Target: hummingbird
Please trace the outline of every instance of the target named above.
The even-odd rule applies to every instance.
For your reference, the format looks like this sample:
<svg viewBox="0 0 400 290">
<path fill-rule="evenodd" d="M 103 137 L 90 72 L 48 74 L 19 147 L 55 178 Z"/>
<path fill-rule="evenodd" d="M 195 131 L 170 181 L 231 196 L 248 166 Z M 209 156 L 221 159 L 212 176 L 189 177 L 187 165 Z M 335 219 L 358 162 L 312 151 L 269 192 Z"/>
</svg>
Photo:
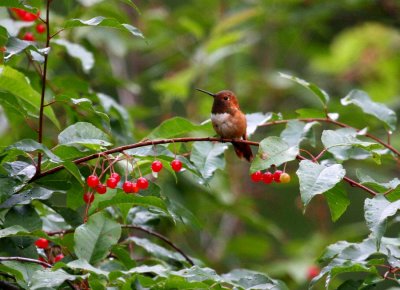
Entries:
<svg viewBox="0 0 400 290">
<path fill-rule="evenodd" d="M 221 138 L 232 139 L 240 139 L 247 140 L 247 133 L 246 135 L 247 123 L 244 113 L 240 109 L 239 103 L 237 98 L 233 92 L 228 90 L 223 90 L 215 94 L 201 89 L 195 89 L 211 96 L 214 98 L 211 114 L 211 119 L 213 127 L 216 132 Z M 251 163 L 253 156 L 250 145 L 249 144 L 232 142 L 235 152 L 239 158 L 244 158 Z"/>
</svg>

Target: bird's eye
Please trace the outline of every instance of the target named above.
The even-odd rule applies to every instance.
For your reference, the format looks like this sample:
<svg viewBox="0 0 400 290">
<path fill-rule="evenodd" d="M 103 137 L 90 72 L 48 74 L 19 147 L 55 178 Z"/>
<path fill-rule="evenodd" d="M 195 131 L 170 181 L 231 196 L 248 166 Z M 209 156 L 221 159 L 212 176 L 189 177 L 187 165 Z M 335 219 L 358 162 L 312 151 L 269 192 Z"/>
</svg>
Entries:
<svg viewBox="0 0 400 290">
<path fill-rule="evenodd" d="M 229 100 L 229 98 L 230 97 L 226 96 L 225 95 L 224 100 Z"/>
</svg>

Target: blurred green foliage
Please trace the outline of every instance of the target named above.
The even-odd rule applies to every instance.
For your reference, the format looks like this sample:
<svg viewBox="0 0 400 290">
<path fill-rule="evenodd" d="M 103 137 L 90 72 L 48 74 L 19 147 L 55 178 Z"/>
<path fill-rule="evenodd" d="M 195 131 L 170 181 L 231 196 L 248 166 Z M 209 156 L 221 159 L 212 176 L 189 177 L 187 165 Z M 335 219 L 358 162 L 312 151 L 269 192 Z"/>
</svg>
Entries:
<svg viewBox="0 0 400 290">
<path fill-rule="evenodd" d="M 393 110 L 400 111 L 400 32 L 400 4 L 393 0 L 246 0 L 135 1 L 138 11 L 121 1 L 81 1 L 57 0 L 51 8 L 54 32 L 63 25 L 65 19 L 76 18 L 87 20 L 99 15 L 115 18 L 124 23 L 129 23 L 142 31 L 144 39 L 134 38 L 127 32 L 105 28 L 80 27 L 63 31 L 60 35 L 72 43 L 76 43 L 93 56 L 93 67 L 84 67 L 82 61 L 69 54 L 62 44 L 53 45 L 49 65 L 50 92 L 46 97 L 48 101 L 78 100 L 70 107 L 54 104 L 53 108 L 63 128 L 78 121 L 91 122 L 113 136 L 115 146 L 141 140 L 163 121 L 174 116 L 185 117 L 198 124 L 209 118 L 212 100 L 194 90 L 198 87 L 214 92 L 228 88 L 236 93 L 244 112 L 280 112 L 284 119 L 294 118 L 299 108 L 321 108 L 321 103 L 306 90 L 279 76 L 278 72 L 286 72 L 310 81 L 325 89 L 332 97 L 328 111 L 340 113 L 340 120 L 362 130 L 368 122 L 369 130 L 385 136 L 382 124 L 363 114 L 359 108 L 340 107 L 340 100 L 353 88 L 364 89 L 375 101 L 387 103 Z M 295 173 L 299 164 L 291 163 L 286 169 L 294 180 L 288 185 L 262 185 L 251 183 L 248 174 L 249 165 L 236 159 L 231 150 L 227 153 L 226 167 L 213 178 L 208 186 L 198 184 L 190 178 L 180 177 L 177 185 L 171 175 L 161 175 L 159 181 L 165 196 L 188 207 L 200 225 L 199 229 L 163 221 L 156 228 L 193 256 L 203 260 L 207 266 L 222 272 L 235 268 L 245 268 L 265 272 L 286 282 L 290 289 L 307 289 L 307 272 L 327 245 L 341 240 L 360 241 L 368 231 L 363 222 L 363 202 L 366 193 L 345 184 L 351 203 L 346 213 L 335 223 L 331 221 L 328 207 L 322 197 L 314 198 L 304 214 Z M 36 134 L 17 113 L 0 114 L 0 146 L 7 146 L 23 138 L 36 138 Z M 378 171 L 374 162 L 363 163 L 362 170 L 383 181 L 389 176 L 399 176 L 397 165 L 384 158 Z M 40 80 L 30 68 L 25 55 L 21 54 L 10 61 L 10 65 L 16 66 L 30 78 L 32 86 L 39 92 Z M 45 143 L 49 148 L 57 144 L 56 136 L 62 131 L 46 121 Z M 258 141 L 267 136 L 278 136 L 284 125 L 258 129 L 252 139 Z M 354 177 L 361 162 L 353 160 L 344 162 L 349 175 Z M 400 148 L 400 138 L 397 133 L 391 139 L 392 144 Z M 0 8 L 0 25 L 7 14 L 6 10 Z M 94 111 L 85 110 L 87 103 L 94 103 Z M 340 278 L 332 283 L 333 289 L 340 284 Z M 126 109 L 129 113 L 129 119 L 121 112 Z M 319 134 L 322 128 L 316 127 L 315 134 Z"/>
</svg>

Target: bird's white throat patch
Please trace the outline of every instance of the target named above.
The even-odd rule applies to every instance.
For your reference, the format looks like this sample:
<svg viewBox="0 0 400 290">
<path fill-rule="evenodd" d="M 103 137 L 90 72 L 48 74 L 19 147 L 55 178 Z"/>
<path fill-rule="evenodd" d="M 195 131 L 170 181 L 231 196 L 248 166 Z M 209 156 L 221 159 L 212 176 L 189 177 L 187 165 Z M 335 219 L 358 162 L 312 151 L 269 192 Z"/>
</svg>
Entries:
<svg viewBox="0 0 400 290">
<path fill-rule="evenodd" d="M 232 116 L 228 113 L 219 113 L 215 114 L 211 114 L 211 118 L 212 122 L 217 124 L 220 125 L 221 125 L 229 121 L 229 117 L 231 117 Z"/>
</svg>

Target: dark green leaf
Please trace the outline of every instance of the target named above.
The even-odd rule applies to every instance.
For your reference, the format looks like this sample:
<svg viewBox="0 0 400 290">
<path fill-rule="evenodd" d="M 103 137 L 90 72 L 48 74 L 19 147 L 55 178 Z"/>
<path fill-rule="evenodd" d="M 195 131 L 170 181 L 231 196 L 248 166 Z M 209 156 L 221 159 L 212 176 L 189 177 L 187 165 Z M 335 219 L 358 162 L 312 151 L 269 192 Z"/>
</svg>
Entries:
<svg viewBox="0 0 400 290">
<path fill-rule="evenodd" d="M 0 239 L 6 237 L 15 235 L 22 232 L 27 233 L 28 231 L 23 227 L 19 225 L 13 225 L 11 226 L 0 230 Z"/>
<path fill-rule="evenodd" d="M 20 155 L 24 154 L 24 155 L 28 152 L 32 152 L 39 151 L 43 153 L 52 161 L 56 163 L 59 163 L 63 161 L 53 153 L 45 146 L 33 140 L 29 139 L 24 139 L 22 140 L 17 142 L 12 145 L 8 146 L 2 153 L 3 154 L 7 154 L 9 150 L 14 149 L 16 149 L 22 151 Z"/>
<path fill-rule="evenodd" d="M 326 199 L 331 213 L 331 217 L 333 221 L 337 221 L 342 215 L 350 204 L 350 201 L 344 188 L 342 184 L 338 183 L 340 184 L 337 184 L 331 189 L 323 193 Z"/>
<path fill-rule="evenodd" d="M 68 273 L 61 269 L 60 269 L 53 271 L 51 269 L 48 269 L 44 270 L 36 271 L 32 278 L 32 281 L 30 285 L 30 289 L 40 289 L 59 286 L 67 280 L 72 281 L 73 281 L 79 277 L 79 276 L 72 275 Z"/>
<path fill-rule="evenodd" d="M 100 261 L 107 256 L 108 253 L 111 246 L 117 243 L 121 234 L 121 226 L 113 220 L 108 218 L 104 213 L 100 212 L 91 216 L 90 217 L 87 223 L 82 225 L 77 228 L 74 235 L 75 243 L 75 253 L 79 259 L 82 259 L 94 264 Z"/>
<path fill-rule="evenodd" d="M 327 166 L 321 165 L 313 162 L 309 160 L 301 160 L 299 168 L 296 173 L 299 178 L 300 188 L 300 192 L 302 200 L 305 206 L 306 206 L 315 195 L 323 193 L 335 187 L 335 185 L 341 181 L 345 175 L 345 170 L 342 165 L 338 164 Z"/>
<path fill-rule="evenodd" d="M 77 165 L 71 161 L 66 161 L 62 163 L 64 164 L 63 165 L 68 172 L 72 174 L 79 183 L 83 186 L 85 185 L 85 179 L 82 175 Z"/>
<path fill-rule="evenodd" d="M 25 206 L 15 207 L 11 208 L 7 213 L 5 217 L 4 226 L 7 227 L 18 225 L 30 231 L 38 230 L 42 229 L 42 222 L 39 216 L 33 207 L 27 205 L 23 205 Z"/>
<path fill-rule="evenodd" d="M 37 272 L 43 269 L 41 265 L 36 264 L 32 263 L 27 263 L 12 261 L 3 261 L 2 264 L 19 272 L 20 273 L 17 277 L 17 281 L 19 285 L 25 289 L 30 289 L 30 285 L 33 279 Z M 21 274 L 22 275 L 23 278 L 21 278 Z"/>
<path fill-rule="evenodd" d="M 4 203 L 0 204 L 0 209 L 3 208 L 10 208 L 18 204 L 28 204 L 37 199 L 40 200 L 45 200 L 50 198 L 54 192 L 55 191 L 51 190 L 41 187 L 34 187 L 20 193 L 12 195 L 9 199 L 7 199 Z"/>
<path fill-rule="evenodd" d="M 183 135 L 188 135 L 186 134 L 211 126 L 209 125 L 196 125 L 186 119 L 179 117 L 175 117 L 165 121 L 151 132 L 147 137 L 148 139 L 171 138 Z"/>
<path fill-rule="evenodd" d="M 93 26 L 106 27 L 115 28 L 119 30 L 128 32 L 135 36 L 143 38 L 143 35 L 139 29 L 128 24 L 123 24 L 121 23 L 117 20 L 113 18 L 107 18 L 100 16 L 98 16 L 88 20 L 74 19 L 67 20 L 65 23 L 64 28 L 82 27 L 89 26 Z"/>
<path fill-rule="evenodd" d="M 365 92 L 358 90 L 352 90 L 347 96 L 341 99 L 341 103 L 346 106 L 350 104 L 353 104 L 357 106 L 362 109 L 364 113 L 371 115 L 377 118 L 386 124 L 391 131 L 396 129 L 397 118 L 396 113 L 385 105 L 380 103 L 373 102 L 370 98 Z"/>
<path fill-rule="evenodd" d="M 28 181 L 35 175 L 36 171 L 36 167 L 28 163 L 21 161 L 16 161 L 14 162 L 8 162 L 3 164 L 3 168 L 8 172 L 8 176 L 17 180 L 23 183 L 25 183 Z"/>
<path fill-rule="evenodd" d="M 291 146 L 279 137 L 271 136 L 266 138 L 261 141 L 259 146 L 259 150 L 256 156 L 251 165 L 250 170 L 252 172 L 269 168 L 272 165 L 278 166 L 286 162 L 291 161 L 295 159 L 299 151 L 298 146 Z"/>
</svg>

